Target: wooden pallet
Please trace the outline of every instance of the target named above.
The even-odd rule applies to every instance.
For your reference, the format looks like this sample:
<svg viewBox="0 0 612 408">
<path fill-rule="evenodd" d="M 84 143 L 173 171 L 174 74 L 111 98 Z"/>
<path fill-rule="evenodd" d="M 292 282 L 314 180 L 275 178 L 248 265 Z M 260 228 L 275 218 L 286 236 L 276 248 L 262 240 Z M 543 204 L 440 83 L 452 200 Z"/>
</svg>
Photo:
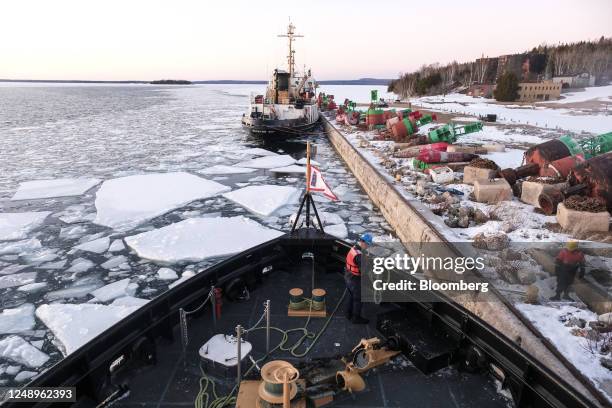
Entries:
<svg viewBox="0 0 612 408">
<path fill-rule="evenodd" d="M 321 310 L 319 311 L 307 309 L 302 309 L 298 310 L 290 309 L 288 307 L 288 316 L 291 317 L 309 317 L 324 318 L 327 316 L 326 311 L 326 309 Z"/>
</svg>

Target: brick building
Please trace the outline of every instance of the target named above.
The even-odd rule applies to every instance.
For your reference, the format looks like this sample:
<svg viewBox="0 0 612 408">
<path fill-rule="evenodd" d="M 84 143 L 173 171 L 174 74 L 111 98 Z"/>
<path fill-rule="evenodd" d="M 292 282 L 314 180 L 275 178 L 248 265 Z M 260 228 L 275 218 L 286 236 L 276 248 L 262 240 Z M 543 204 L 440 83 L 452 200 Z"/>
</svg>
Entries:
<svg viewBox="0 0 612 408">
<path fill-rule="evenodd" d="M 522 102 L 545 101 L 559 99 L 562 85 L 561 83 L 555 83 L 551 81 L 545 81 L 536 83 L 528 82 L 522 82 L 519 84 L 518 97 L 517 101 Z"/>
</svg>

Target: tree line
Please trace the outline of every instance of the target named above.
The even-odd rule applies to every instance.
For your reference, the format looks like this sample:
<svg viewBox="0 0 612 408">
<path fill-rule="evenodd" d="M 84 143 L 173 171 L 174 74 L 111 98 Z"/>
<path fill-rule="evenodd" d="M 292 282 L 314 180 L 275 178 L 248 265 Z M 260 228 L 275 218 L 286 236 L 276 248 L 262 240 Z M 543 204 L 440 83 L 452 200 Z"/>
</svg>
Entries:
<svg viewBox="0 0 612 408">
<path fill-rule="evenodd" d="M 612 76 L 612 38 L 602 37 L 598 40 L 555 45 L 543 44 L 528 51 L 512 56 L 512 60 L 518 63 L 510 64 L 499 74 L 503 74 L 506 70 L 511 71 L 519 78 L 521 70 L 527 70 L 528 77 L 519 79 L 527 80 L 548 79 L 553 77 L 575 75 L 586 72 L 595 76 L 597 84 L 607 83 Z M 498 70 L 499 58 L 487 58 L 483 57 L 473 61 L 461 63 L 454 61 L 445 65 L 437 63 L 422 66 L 415 72 L 400 74 L 398 78 L 389 82 L 388 91 L 398 94 L 402 98 L 425 95 L 441 94 L 466 88 L 473 84 L 492 83 L 499 79 Z"/>
</svg>

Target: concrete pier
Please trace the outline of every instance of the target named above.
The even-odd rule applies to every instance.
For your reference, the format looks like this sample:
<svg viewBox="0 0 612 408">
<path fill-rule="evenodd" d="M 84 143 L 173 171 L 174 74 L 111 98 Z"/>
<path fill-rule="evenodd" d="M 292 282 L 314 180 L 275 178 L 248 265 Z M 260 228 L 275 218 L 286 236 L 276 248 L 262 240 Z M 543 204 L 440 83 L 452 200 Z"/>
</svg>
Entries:
<svg viewBox="0 0 612 408">
<path fill-rule="evenodd" d="M 474 253 L 467 253 L 464 247 L 459 248 L 447 239 L 443 232 L 447 227 L 422 203 L 409 197 L 400 190 L 392 178 L 375 167 L 347 138 L 344 134 L 326 119 L 322 117 L 328 138 L 332 145 L 359 182 L 372 201 L 380 210 L 385 219 L 393 228 L 409 253 L 422 253 L 433 245 L 420 246 L 424 243 L 441 243 L 435 246 L 437 253 L 424 253 L 425 256 L 453 257 L 464 256 L 475 256 Z M 444 293 L 471 312 L 485 321 L 506 337 L 517 344 L 575 387 L 580 392 L 589 397 L 596 404 L 601 406 L 591 387 L 585 386 L 586 379 L 568 364 L 556 350 L 525 318 L 521 316 L 504 297 L 495 291 L 477 292 L 473 295 L 458 295 L 451 293 Z"/>
</svg>

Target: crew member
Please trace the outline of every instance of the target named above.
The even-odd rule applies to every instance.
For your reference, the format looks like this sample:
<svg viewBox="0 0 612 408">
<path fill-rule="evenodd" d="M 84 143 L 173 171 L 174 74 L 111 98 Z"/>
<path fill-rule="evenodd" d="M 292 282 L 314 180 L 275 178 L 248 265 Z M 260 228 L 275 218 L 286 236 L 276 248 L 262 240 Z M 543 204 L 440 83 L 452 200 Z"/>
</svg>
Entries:
<svg viewBox="0 0 612 408">
<path fill-rule="evenodd" d="M 351 248 L 346 257 L 345 280 L 347 291 L 347 296 L 345 312 L 346 318 L 357 324 L 367 324 L 368 320 L 361 316 L 361 259 L 362 251 L 368 248 L 372 243 L 373 239 L 371 233 L 365 233 L 360 238 L 356 245 Z"/>
<path fill-rule="evenodd" d="M 569 295 L 569 291 L 575 278 L 576 273 L 580 268 L 580 278 L 584 277 L 585 271 L 585 264 L 584 255 L 578 248 L 578 241 L 569 241 L 563 249 L 558 254 L 555 261 L 555 271 L 557 278 L 556 294 L 549 300 L 560 300 L 561 293 L 563 293 L 563 299 L 568 300 L 573 300 Z"/>
</svg>

